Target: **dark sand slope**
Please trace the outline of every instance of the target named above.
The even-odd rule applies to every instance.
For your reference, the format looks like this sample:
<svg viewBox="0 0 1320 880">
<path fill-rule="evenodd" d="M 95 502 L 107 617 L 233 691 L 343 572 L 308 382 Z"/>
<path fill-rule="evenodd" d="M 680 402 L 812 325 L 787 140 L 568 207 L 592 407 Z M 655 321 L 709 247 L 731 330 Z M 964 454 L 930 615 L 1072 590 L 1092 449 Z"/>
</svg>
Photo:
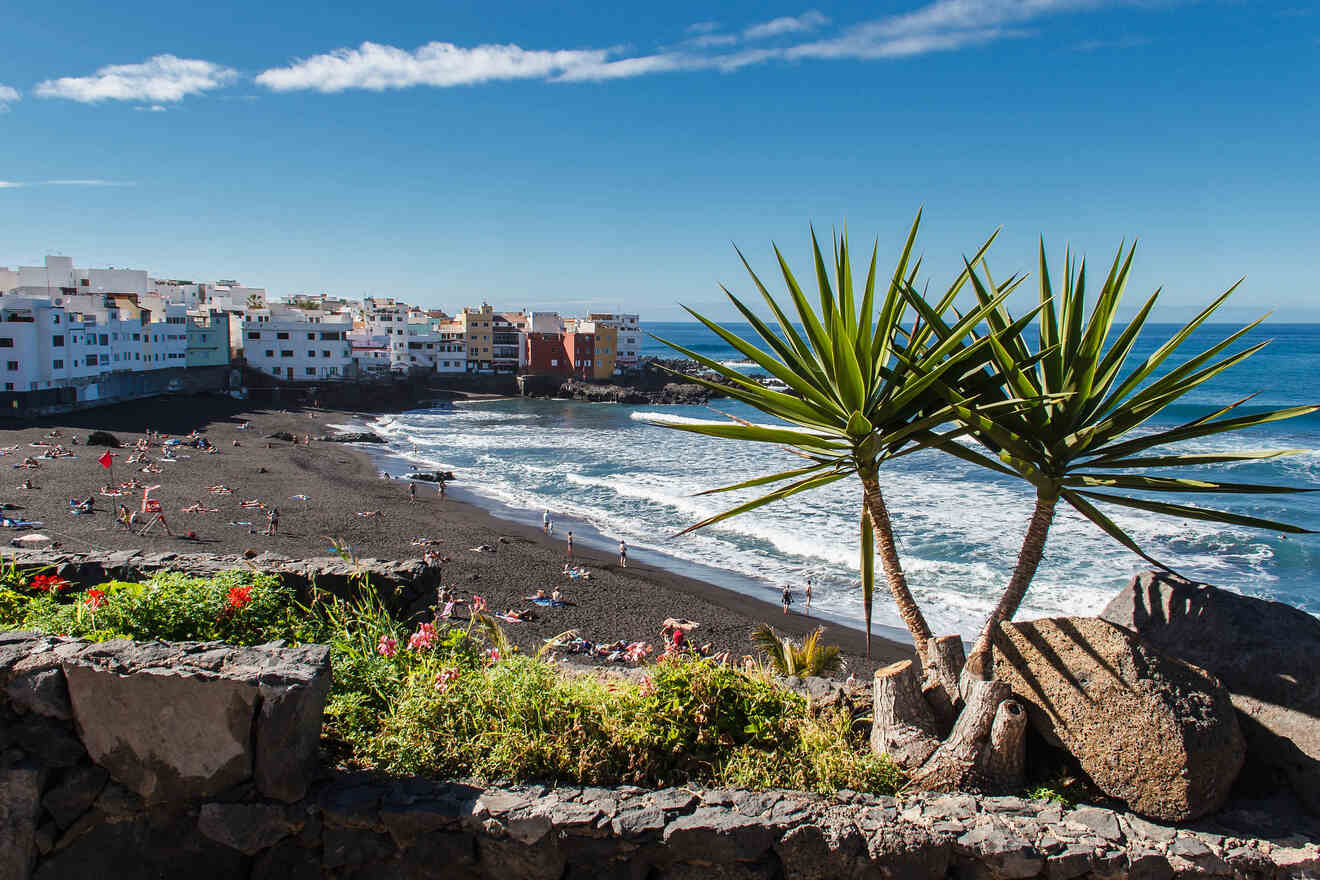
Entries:
<svg viewBox="0 0 1320 880">
<path fill-rule="evenodd" d="M 762 620 L 795 637 L 811 631 L 819 622 L 796 613 L 784 616 L 778 606 L 636 561 L 619 570 L 616 557 L 578 546 L 573 559 L 594 573 L 589 581 L 564 578 L 565 547 L 561 538 L 549 539 L 537 529 L 493 517 L 475 506 L 451 499 L 439 500 L 433 486 L 419 482 L 417 503 L 408 503 L 407 482 L 381 479 L 367 454 L 351 446 L 315 442 L 309 447 L 266 438 L 277 431 L 316 435 L 329 432 L 325 425 L 350 420 L 353 415 L 334 411 L 286 412 L 247 409 L 228 399 L 186 397 L 137 402 L 60 417 L 29 428 L 0 431 L 0 446 L 21 445 L 18 451 L 0 458 L 0 500 L 21 504 L 23 518 L 46 521 L 43 530 L 71 550 L 136 548 L 153 551 L 239 553 L 252 548 L 298 558 L 330 554 L 330 537 L 350 545 L 359 557 L 418 559 L 423 551 L 410 543 L 419 537 L 438 539 L 437 550 L 452 559 L 444 568 L 444 582 L 486 598 L 492 610 L 535 607 L 521 599 L 538 588 L 561 588 L 571 607 L 538 609 L 535 623 L 509 624 L 505 630 L 526 649 L 539 645 L 541 639 L 572 628 L 591 641 L 656 640 L 661 620 L 671 616 L 688 617 L 703 624 L 692 637 L 738 656 L 752 652 L 747 634 Z M 81 498 L 107 483 L 107 473 L 95 462 L 103 448 L 77 446 L 77 458 L 45 462 L 37 472 L 11 468 L 34 450 L 27 445 L 57 427 L 68 438 L 98 428 L 111 430 L 128 446 L 147 428 L 177 435 L 199 427 L 221 450 L 217 456 L 182 448 L 180 462 L 162 464 L 161 474 L 144 474 L 126 463 L 129 450 L 120 450 L 115 477 L 161 485 L 155 492 L 176 535 L 195 530 L 200 541 L 184 541 L 155 532 L 139 538 L 115 524 L 111 505 L 122 500 L 136 510 L 141 498 L 97 498 L 98 512 L 91 517 L 68 514 L 68 498 Z M 825 642 L 841 645 L 859 679 L 879 664 L 910 656 L 911 647 L 876 637 L 872 641 L 872 662 L 864 661 L 862 632 L 827 623 Z M 265 511 L 240 508 L 239 501 L 253 498 L 281 509 L 279 536 L 264 536 Z M 184 514 L 179 509 L 199 502 L 220 512 Z M 232 495 L 213 495 L 203 488 L 219 483 L 234 489 Z M 15 486 L 31 476 L 37 491 L 16 491 Z M 382 519 L 359 517 L 357 511 L 383 511 Z M 497 548 L 494 554 L 469 550 L 483 544 Z M 230 523 L 247 520 L 258 534 Z M 251 420 L 249 431 L 236 429 L 242 420 Z"/>
</svg>

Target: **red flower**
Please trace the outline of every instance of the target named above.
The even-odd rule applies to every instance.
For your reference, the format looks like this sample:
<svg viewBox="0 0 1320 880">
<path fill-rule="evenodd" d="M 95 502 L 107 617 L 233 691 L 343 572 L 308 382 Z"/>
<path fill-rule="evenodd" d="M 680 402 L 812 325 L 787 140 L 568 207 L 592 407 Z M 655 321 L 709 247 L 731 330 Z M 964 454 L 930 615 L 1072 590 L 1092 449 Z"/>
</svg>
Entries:
<svg viewBox="0 0 1320 880">
<path fill-rule="evenodd" d="M 94 588 L 88 590 L 84 602 L 92 611 L 96 611 L 106 603 L 106 591 Z"/>
<path fill-rule="evenodd" d="M 33 577 L 29 585 L 31 589 L 42 592 L 48 592 L 55 593 L 69 589 L 72 585 L 64 579 L 53 575 L 38 575 Z"/>
<path fill-rule="evenodd" d="M 236 587 L 229 590 L 227 596 L 227 601 L 229 605 L 234 611 L 238 611 L 250 603 L 252 587 L 248 586 L 245 587 Z"/>
</svg>

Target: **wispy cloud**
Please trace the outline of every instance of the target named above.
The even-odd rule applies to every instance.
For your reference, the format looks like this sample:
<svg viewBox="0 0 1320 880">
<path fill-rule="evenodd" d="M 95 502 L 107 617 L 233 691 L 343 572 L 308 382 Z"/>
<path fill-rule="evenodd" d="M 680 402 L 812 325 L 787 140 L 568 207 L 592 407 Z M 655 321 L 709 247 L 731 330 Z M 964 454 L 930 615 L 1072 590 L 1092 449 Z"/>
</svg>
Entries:
<svg viewBox="0 0 1320 880">
<path fill-rule="evenodd" d="M 716 21 L 704 21 L 691 24 L 684 31 L 689 34 L 708 34 L 718 30 L 721 26 L 720 22 Z"/>
<path fill-rule="evenodd" d="M 378 91 L 419 86 L 449 87 L 503 80 L 527 79 L 563 82 L 616 80 L 669 72 L 713 69 L 728 72 L 777 61 L 892 59 L 952 51 L 1034 35 L 1033 24 L 1048 16 L 1132 2 L 1137 0 L 935 0 L 908 12 L 865 21 L 808 39 L 803 36 L 826 28 L 831 19 L 816 10 L 754 24 L 732 32 L 722 32 L 719 22 L 707 21 L 688 25 L 683 43 L 645 55 L 628 55 L 623 48 L 533 50 L 514 45 L 484 45 L 468 48 L 435 41 L 414 50 L 367 42 L 356 48 L 341 48 L 264 71 L 255 80 L 273 91 L 311 90 L 334 93 L 356 88 Z M 738 45 L 776 39 L 776 43 L 760 46 Z"/>
<path fill-rule="evenodd" d="M 1077 51 L 1090 52 L 1105 50 L 1118 50 L 1142 47 L 1150 44 L 1150 38 L 1142 36 L 1124 36 L 1113 39 L 1093 39 L 1080 42 L 1075 47 Z"/>
<path fill-rule="evenodd" d="M 423 85 L 448 87 L 502 80 L 554 78 L 576 68 L 601 65 L 609 56 L 612 50 L 526 50 L 516 45 L 483 45 L 471 48 L 462 48 L 450 43 L 432 42 L 411 51 L 365 41 L 356 49 L 345 48 L 299 60 L 285 67 L 268 69 L 256 77 L 257 82 L 275 91 L 312 90 L 331 92 L 359 89 L 378 91 Z"/>
<path fill-rule="evenodd" d="M 155 56 L 140 64 L 111 65 L 100 68 L 93 75 L 84 77 L 68 77 L 43 81 L 36 86 L 35 93 L 42 97 L 56 97 L 87 103 L 96 103 L 108 100 L 146 102 L 150 104 L 173 103 L 191 95 L 200 94 L 224 87 L 238 78 L 238 73 L 233 69 L 199 59 L 184 59 L 168 54 Z"/>
<path fill-rule="evenodd" d="M 150 112 L 164 112 L 168 109 L 164 105 L 158 104 L 154 104 L 152 105 L 140 105 L 132 108 L 137 111 Z"/>
<path fill-rule="evenodd" d="M 0 188 L 23 188 L 39 186 L 77 186 L 100 187 L 121 187 L 134 186 L 136 182 L 128 181 L 118 181 L 99 179 L 51 179 L 45 180 L 25 182 L 17 181 L 0 181 Z"/>
<path fill-rule="evenodd" d="M 21 97 L 21 93 L 16 89 L 6 85 L 0 84 L 0 112 L 5 112 L 8 108 L 9 104 L 19 101 Z"/>
<path fill-rule="evenodd" d="M 806 32 L 814 30 L 829 23 L 830 19 L 818 11 L 813 9 L 798 16 L 781 17 L 745 28 L 742 33 L 743 37 L 748 40 L 756 40 L 791 34 Z"/>
</svg>

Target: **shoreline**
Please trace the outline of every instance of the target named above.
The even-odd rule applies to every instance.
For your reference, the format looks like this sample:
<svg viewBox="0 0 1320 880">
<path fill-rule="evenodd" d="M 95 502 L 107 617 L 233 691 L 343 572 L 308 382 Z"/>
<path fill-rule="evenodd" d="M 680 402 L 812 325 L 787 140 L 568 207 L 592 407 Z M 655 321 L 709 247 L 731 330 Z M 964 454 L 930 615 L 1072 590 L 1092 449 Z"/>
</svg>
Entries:
<svg viewBox="0 0 1320 880">
<path fill-rule="evenodd" d="M 82 497 L 107 481 L 96 461 L 102 448 L 70 447 L 79 457 L 48 462 L 38 471 L 9 470 L 20 458 L 0 456 L 0 500 L 18 500 L 24 517 L 46 521 L 43 531 L 73 550 L 89 547 L 181 552 L 241 553 L 249 548 L 297 558 L 329 555 L 329 536 L 348 543 L 360 558 L 419 559 L 423 549 L 412 545 L 413 537 L 431 537 L 449 559 L 442 578 L 461 592 L 483 595 L 494 609 L 531 606 L 521 598 L 535 588 L 561 587 L 571 606 L 543 613 L 534 623 L 510 625 L 508 635 L 529 651 L 544 639 L 573 628 L 592 641 L 643 640 L 656 644 L 660 620 L 684 616 L 703 623 L 693 639 L 739 656 L 754 653 L 748 634 L 761 621 L 797 639 L 824 625 L 824 641 L 841 647 L 851 672 L 864 679 L 879 665 L 912 656 L 912 646 L 873 632 L 871 660 L 864 659 L 864 632 L 833 620 L 781 612 L 780 606 L 666 567 L 653 551 L 639 552 L 626 569 L 619 568 L 615 554 L 586 541 L 575 548 L 572 561 L 593 571 L 591 581 L 567 580 L 560 571 L 565 561 L 562 524 L 550 540 L 536 524 L 503 517 L 472 501 L 451 497 L 439 502 L 433 485 L 418 482 L 418 503 L 409 504 L 405 481 L 381 479 L 376 457 L 393 454 L 385 448 L 371 453 L 355 444 L 314 443 L 309 447 L 265 438 L 276 431 L 316 435 L 330 432 L 325 425 L 370 420 L 372 414 L 335 410 L 271 411 L 224 398 L 182 397 L 167 401 L 133 402 L 46 418 L 28 428 L 0 431 L 0 445 L 23 447 L 56 427 L 66 436 L 104 428 L 129 446 L 147 427 L 178 437 L 197 427 L 221 450 L 215 456 L 188 449 L 191 458 L 160 466 L 163 473 L 130 475 L 161 486 L 151 497 L 160 499 L 175 533 L 194 528 L 200 540 L 186 541 L 159 534 L 131 535 L 116 524 L 109 509 L 124 498 L 99 498 L 95 516 L 69 516 L 66 498 Z M 281 507 L 280 535 L 264 537 L 264 512 L 239 508 L 239 501 L 253 499 Z M 197 503 L 221 509 L 213 513 L 181 514 L 180 508 Z M 40 490 L 29 494 L 13 489 L 29 473 Z M 217 483 L 232 487 L 233 495 L 211 496 L 203 488 Z M 498 552 L 481 554 L 468 549 L 485 544 Z M 122 481 L 131 471 L 122 463 L 115 474 Z M 355 515 L 380 509 L 381 520 Z M 236 429 L 243 419 L 252 422 L 250 431 Z"/>
</svg>

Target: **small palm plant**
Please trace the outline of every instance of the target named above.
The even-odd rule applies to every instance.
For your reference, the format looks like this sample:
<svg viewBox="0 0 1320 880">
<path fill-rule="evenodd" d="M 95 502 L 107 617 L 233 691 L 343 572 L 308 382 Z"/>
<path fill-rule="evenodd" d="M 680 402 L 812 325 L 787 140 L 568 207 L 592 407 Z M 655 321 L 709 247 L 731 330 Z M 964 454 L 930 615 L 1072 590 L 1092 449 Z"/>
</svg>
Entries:
<svg viewBox="0 0 1320 880">
<path fill-rule="evenodd" d="M 763 349 L 688 308 L 688 312 L 741 354 L 787 386 L 787 393 L 768 389 L 730 367 L 670 341 L 658 339 L 722 378 L 720 383 L 697 374 L 687 377 L 786 423 L 781 427 L 756 426 L 746 421 L 679 423 L 657 420 L 653 424 L 722 438 L 778 445 L 809 461 L 807 465 L 701 493 L 710 494 L 785 483 L 771 492 L 688 527 L 680 535 L 856 474 L 863 486 L 860 567 L 868 653 L 869 657 L 875 549 L 877 540 L 887 585 L 920 656 L 925 657 L 932 634 L 906 583 L 879 478 L 880 464 L 948 439 L 962 429 L 941 435 L 932 432 L 951 418 L 953 413 L 935 386 L 954 371 L 974 371 L 988 358 L 987 339 L 969 340 L 975 326 L 993 313 L 1017 282 L 1012 279 L 978 308 L 950 323 L 943 321 L 970 274 L 964 270 L 938 302 L 926 307 L 940 322 L 941 337 L 936 337 L 928 320 L 903 327 L 920 261 L 911 261 L 921 214 L 917 214 L 888 285 L 877 295 L 876 247 L 873 251 L 860 302 L 856 297 L 846 232 L 835 241 L 833 283 L 814 230 L 811 234 L 820 312 L 809 302 L 778 248 L 773 249 L 803 331 L 796 328 L 739 250 L 738 254 L 779 326 L 776 332 L 725 287 L 724 292 L 767 348 Z M 1031 315 L 1004 329 L 1006 333 L 1020 332 Z M 993 240 L 993 235 L 976 255 L 979 260 Z M 1011 405 L 1011 399 L 1002 396 L 996 405 Z"/>
<path fill-rule="evenodd" d="M 819 642 L 825 628 L 819 627 L 804 639 L 800 645 L 779 633 L 767 624 L 761 624 L 752 632 L 752 641 L 777 673 L 784 676 L 821 676 L 838 670 L 842 663 L 839 646 L 824 645 Z"/>
<path fill-rule="evenodd" d="M 1238 513 L 1166 502 L 1131 493 L 1284 493 L 1310 490 L 1292 487 L 1215 481 L 1165 475 L 1169 469 L 1267 459 L 1304 450 L 1175 454 L 1162 447 L 1315 412 L 1320 406 L 1306 405 L 1246 415 L 1232 414 L 1249 397 L 1173 428 L 1138 434 L 1139 427 L 1185 395 L 1264 348 L 1268 340 L 1221 358 L 1222 353 L 1265 319 L 1256 320 L 1148 382 L 1229 297 L 1237 284 L 1221 295 L 1146 358 L 1124 373 L 1125 367 L 1161 291 L 1155 290 L 1121 332 L 1115 320 L 1136 247 L 1119 249 L 1088 318 L 1085 314 L 1085 264 L 1066 256 L 1062 291 L 1055 292 L 1042 242 L 1039 257 L 1039 349 L 1032 353 L 1022 335 L 1000 332 L 1014 324 L 984 263 L 967 262 L 967 271 L 981 304 L 990 305 L 985 338 L 994 357 L 986 369 L 1002 381 L 980 384 L 980 400 L 993 400 L 996 394 L 1015 396 L 1020 405 L 989 410 L 955 393 L 950 398 L 955 415 L 987 452 L 943 441 L 939 448 L 967 461 L 1027 480 L 1036 490 L 1036 502 L 1012 577 L 975 643 L 965 669 L 972 678 L 989 678 L 989 645 L 1001 622 L 1011 619 L 1021 603 L 1041 561 L 1058 502 L 1062 500 L 1124 546 L 1160 567 L 1168 567 L 1149 555 L 1097 505 L 1112 505 L 1179 517 L 1303 534 L 1307 529 Z M 911 290 L 909 297 L 943 339 L 964 338 L 961 326 L 949 326 Z"/>
</svg>

